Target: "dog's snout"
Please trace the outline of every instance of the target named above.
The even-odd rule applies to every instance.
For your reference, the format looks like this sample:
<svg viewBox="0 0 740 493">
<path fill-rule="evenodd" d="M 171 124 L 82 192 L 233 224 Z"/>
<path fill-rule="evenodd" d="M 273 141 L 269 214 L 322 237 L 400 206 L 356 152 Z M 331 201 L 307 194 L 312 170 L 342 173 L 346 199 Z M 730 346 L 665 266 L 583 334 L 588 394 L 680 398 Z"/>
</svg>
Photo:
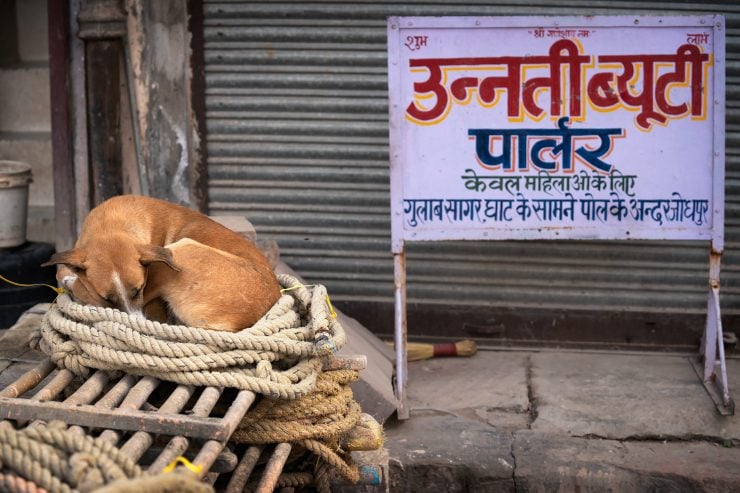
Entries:
<svg viewBox="0 0 740 493">
<path fill-rule="evenodd" d="M 69 276 L 65 276 L 62 280 L 62 286 L 66 291 L 71 292 L 72 292 L 72 287 L 74 283 L 77 279 L 77 275 L 67 275 Z"/>
</svg>

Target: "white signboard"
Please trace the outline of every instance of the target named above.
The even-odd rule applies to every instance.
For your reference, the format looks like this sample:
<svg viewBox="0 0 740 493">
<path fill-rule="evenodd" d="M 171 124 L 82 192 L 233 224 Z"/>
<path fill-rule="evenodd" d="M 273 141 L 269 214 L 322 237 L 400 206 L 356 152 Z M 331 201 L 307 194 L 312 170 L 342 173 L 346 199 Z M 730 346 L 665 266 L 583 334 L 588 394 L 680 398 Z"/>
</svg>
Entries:
<svg viewBox="0 0 740 493">
<path fill-rule="evenodd" d="M 450 239 L 712 239 L 721 252 L 724 198 L 724 19 L 718 16 L 696 17 L 611 17 L 391 18 L 388 25 L 391 156 L 392 235 L 394 253 L 402 250 L 404 241 Z"/>
</svg>

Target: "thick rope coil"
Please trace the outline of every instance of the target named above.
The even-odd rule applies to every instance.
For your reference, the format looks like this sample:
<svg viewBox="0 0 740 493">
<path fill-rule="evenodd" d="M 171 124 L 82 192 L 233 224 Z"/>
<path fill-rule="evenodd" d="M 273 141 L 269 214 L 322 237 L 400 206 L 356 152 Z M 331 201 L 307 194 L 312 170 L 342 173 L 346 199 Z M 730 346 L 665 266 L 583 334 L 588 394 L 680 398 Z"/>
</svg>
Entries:
<svg viewBox="0 0 740 493">
<path fill-rule="evenodd" d="M 234 333 L 160 323 L 113 309 L 77 304 L 66 295 L 61 295 L 42 321 L 39 346 L 57 366 L 67 369 L 80 376 L 87 376 L 92 369 L 115 371 L 121 370 L 133 375 L 150 376 L 186 385 L 232 387 L 283 399 L 294 399 L 307 394 L 313 389 L 322 365 L 321 359 L 337 351 L 346 341 L 344 330 L 332 314 L 325 287 L 318 285 L 309 288 L 290 275 L 278 275 L 284 293 L 270 310 L 253 326 Z"/>
<path fill-rule="evenodd" d="M 310 480 L 320 492 L 328 492 L 330 479 L 336 474 L 354 484 L 359 478 L 357 467 L 352 463 L 350 454 L 341 450 L 340 445 L 341 438 L 357 425 L 361 413 L 360 406 L 355 402 L 349 385 L 360 377 L 358 372 L 353 370 L 334 370 L 320 374 L 313 392 L 294 401 L 287 402 L 269 398 L 262 399 L 253 409 L 249 411 L 231 438 L 232 442 L 238 443 L 261 444 L 289 442 L 319 457 Z M 280 478 L 278 485 L 287 486 L 300 477 L 302 482 L 306 480 L 306 473 L 297 476 L 285 472 Z"/>
<path fill-rule="evenodd" d="M 17 431 L 9 422 L 3 421 L 0 425 L 0 465 L 8 474 L 24 480 L 14 479 L 15 486 L 28 487 L 31 483 L 36 488 L 53 492 L 70 493 L 78 491 L 84 492 L 91 491 L 110 482 L 130 477 L 140 477 L 143 473 L 133 460 L 109 443 L 101 440 L 69 431 L 65 423 L 57 422 L 46 424 L 36 423 Z"/>
</svg>

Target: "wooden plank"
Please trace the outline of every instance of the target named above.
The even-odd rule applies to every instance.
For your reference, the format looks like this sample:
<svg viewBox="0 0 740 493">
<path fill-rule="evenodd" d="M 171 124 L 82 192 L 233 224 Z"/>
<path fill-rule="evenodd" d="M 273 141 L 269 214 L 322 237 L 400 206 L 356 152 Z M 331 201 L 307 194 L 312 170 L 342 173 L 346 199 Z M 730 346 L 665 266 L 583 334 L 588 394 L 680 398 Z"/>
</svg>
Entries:
<svg viewBox="0 0 740 493">
<path fill-rule="evenodd" d="M 189 437 L 207 438 L 225 442 L 230 436 L 231 427 L 224 420 L 216 418 L 191 417 L 189 416 L 120 409 L 108 410 L 89 405 L 70 406 L 59 402 L 32 402 L 28 400 L 0 397 L 0 418 L 15 420 L 61 420 L 68 424 L 77 425 L 94 428 L 110 428 L 118 430 L 135 431 L 172 435 L 181 435 Z"/>
<path fill-rule="evenodd" d="M 71 146 L 72 134 L 69 98 L 70 88 L 70 57 L 69 6 L 67 2 L 48 2 L 50 95 L 51 106 L 51 129 L 53 180 L 54 188 L 56 248 L 60 251 L 71 248 L 77 235 L 77 227 L 75 211 L 75 177 Z"/>
<path fill-rule="evenodd" d="M 189 53 L 188 13 L 186 1 L 152 2 L 141 0 L 127 0 L 127 30 L 125 39 L 131 80 L 129 81 L 133 98 L 133 117 L 140 149 L 141 186 L 147 195 L 191 207 L 195 202 L 201 209 L 205 199 L 199 196 L 202 192 L 202 177 L 193 182 L 191 164 L 195 161 L 196 141 L 196 132 L 190 109 Z"/>
</svg>

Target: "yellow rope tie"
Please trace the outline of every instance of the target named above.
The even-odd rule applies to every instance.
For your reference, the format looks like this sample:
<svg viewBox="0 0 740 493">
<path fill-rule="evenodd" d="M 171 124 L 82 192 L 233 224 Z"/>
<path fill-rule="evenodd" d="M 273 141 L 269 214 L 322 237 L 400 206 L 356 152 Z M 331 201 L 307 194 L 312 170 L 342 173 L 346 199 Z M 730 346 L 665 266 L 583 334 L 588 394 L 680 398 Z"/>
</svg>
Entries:
<svg viewBox="0 0 740 493">
<path fill-rule="evenodd" d="M 52 286 L 52 285 L 42 283 L 32 284 L 28 284 L 15 282 L 8 279 L 1 275 L 0 276 L 0 280 L 17 287 L 35 287 L 42 286 L 47 287 L 51 289 L 57 293 L 57 295 L 64 294 L 65 292 L 64 288 Z"/>
<path fill-rule="evenodd" d="M 170 464 L 163 469 L 162 473 L 168 473 L 174 470 L 177 465 L 181 464 L 189 470 L 197 475 L 201 474 L 203 468 L 202 465 L 196 465 L 190 462 L 190 461 L 181 455 L 173 460 Z"/>
<path fill-rule="evenodd" d="M 305 288 L 316 287 L 319 285 L 312 284 L 306 285 L 302 284 L 298 284 L 290 287 L 281 289 L 280 292 L 282 293 L 301 288 Z M 337 314 L 334 309 L 328 294 L 327 292 L 326 298 L 327 304 L 330 310 L 330 312 L 333 318 L 337 318 Z"/>
</svg>

